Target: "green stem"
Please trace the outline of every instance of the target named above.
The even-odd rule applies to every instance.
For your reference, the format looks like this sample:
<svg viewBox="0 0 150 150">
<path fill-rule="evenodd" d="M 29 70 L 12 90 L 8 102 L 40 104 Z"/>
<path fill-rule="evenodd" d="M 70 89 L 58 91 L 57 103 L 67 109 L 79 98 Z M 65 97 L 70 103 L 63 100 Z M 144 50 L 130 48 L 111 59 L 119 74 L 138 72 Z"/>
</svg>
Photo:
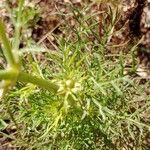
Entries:
<svg viewBox="0 0 150 150">
<path fill-rule="evenodd" d="M 16 78 L 17 74 L 15 71 L 9 70 L 1 70 L 0 73 L 0 80 L 12 80 Z"/>
<path fill-rule="evenodd" d="M 17 80 L 21 82 L 30 83 L 34 84 L 51 92 L 53 91 L 54 93 L 57 92 L 58 88 L 58 86 L 57 85 L 53 83 L 48 80 L 44 79 L 34 76 L 31 75 L 26 73 L 20 73 L 18 74 L 17 71 L 10 70 L 6 71 L 8 70 L 3 70 L 1 71 L 0 72 L 0 80 L 16 80 L 16 76 L 17 77 Z M 18 78 L 17 76 L 18 75 Z"/>
<path fill-rule="evenodd" d="M 40 78 L 39 78 L 35 76 L 29 75 L 31 74 L 24 73 L 20 73 L 18 77 L 18 81 L 24 82 L 27 83 L 31 83 L 39 86 L 45 89 L 46 89 L 51 92 L 51 91 L 56 92 L 57 92 L 58 88 L 57 85 L 47 80 Z"/>
<path fill-rule="evenodd" d="M 22 11 L 24 3 L 24 0 L 20 0 L 19 3 L 19 10 L 17 14 L 17 20 L 15 26 L 15 37 L 14 35 L 15 39 L 14 40 L 13 53 L 15 53 L 16 60 L 18 63 L 19 59 L 19 53 L 18 53 L 20 41 L 20 34 L 22 23 L 21 17 L 22 15 Z"/>
<path fill-rule="evenodd" d="M 4 28 L 4 24 L 1 19 L 0 17 L 0 39 L 2 42 L 4 48 L 3 49 L 4 56 L 5 56 L 7 61 L 10 66 L 12 66 L 16 63 L 15 62 L 13 55 L 11 46 L 9 41 L 6 35 L 5 26 Z"/>
</svg>

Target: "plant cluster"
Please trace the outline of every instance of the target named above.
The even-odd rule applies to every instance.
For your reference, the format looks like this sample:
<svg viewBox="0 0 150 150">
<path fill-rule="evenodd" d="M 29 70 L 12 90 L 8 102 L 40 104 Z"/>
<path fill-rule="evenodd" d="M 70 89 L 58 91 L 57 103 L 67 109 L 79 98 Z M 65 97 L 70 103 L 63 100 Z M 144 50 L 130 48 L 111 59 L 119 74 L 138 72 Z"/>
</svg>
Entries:
<svg viewBox="0 0 150 150">
<path fill-rule="evenodd" d="M 44 48 L 44 52 L 37 50 L 42 48 L 35 46 L 27 47 L 23 49 L 19 48 L 23 18 L 24 0 L 20 0 L 19 3 L 15 26 L 15 33 L 12 42 L 8 39 L 3 22 L 0 19 L 0 38 L 2 45 L 2 50 L 7 62 L 6 68 L 0 71 L 1 87 L 2 97 L 0 102 L 1 106 L 1 120 L 0 133 L 5 137 L 11 140 L 12 144 L 16 147 L 24 149 L 60 149 L 64 150 L 81 149 L 89 149 L 93 150 L 100 149 L 104 150 L 111 149 L 145 149 L 149 147 L 145 144 L 149 134 L 150 128 L 148 122 L 145 118 L 146 113 L 150 107 L 149 97 L 143 92 L 144 88 L 148 86 L 148 83 L 144 84 L 140 84 L 138 79 L 132 77 L 130 73 L 134 74 L 135 65 L 131 66 L 130 71 L 126 71 L 126 58 L 129 57 L 133 58 L 133 50 L 125 55 L 122 51 L 118 56 L 109 55 L 106 51 L 106 45 L 111 35 L 115 23 L 115 19 L 110 17 L 112 21 L 101 39 L 96 32 L 98 23 L 94 18 L 97 14 L 85 16 L 83 15 L 91 7 L 86 7 L 81 10 L 71 7 L 72 15 L 76 21 L 76 25 L 73 28 L 68 26 L 62 25 L 61 29 L 65 32 L 64 36 L 53 35 L 55 39 L 57 49 L 54 51 Z M 37 52 L 44 56 L 45 61 L 41 62 L 36 59 Z M 15 130 L 8 134 L 4 132 L 6 129 Z M 9 123 L 5 122 L 9 119 Z"/>
</svg>

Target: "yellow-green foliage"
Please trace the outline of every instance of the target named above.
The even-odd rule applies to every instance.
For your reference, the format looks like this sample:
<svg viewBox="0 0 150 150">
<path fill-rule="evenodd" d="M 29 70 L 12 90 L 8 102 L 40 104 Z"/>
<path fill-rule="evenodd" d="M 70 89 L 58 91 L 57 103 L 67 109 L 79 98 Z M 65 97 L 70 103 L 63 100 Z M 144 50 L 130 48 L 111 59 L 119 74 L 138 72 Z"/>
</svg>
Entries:
<svg viewBox="0 0 150 150">
<path fill-rule="evenodd" d="M 114 5 L 116 5 L 120 4 L 121 0 L 92 0 L 95 2 L 106 3 L 110 3 Z"/>
</svg>

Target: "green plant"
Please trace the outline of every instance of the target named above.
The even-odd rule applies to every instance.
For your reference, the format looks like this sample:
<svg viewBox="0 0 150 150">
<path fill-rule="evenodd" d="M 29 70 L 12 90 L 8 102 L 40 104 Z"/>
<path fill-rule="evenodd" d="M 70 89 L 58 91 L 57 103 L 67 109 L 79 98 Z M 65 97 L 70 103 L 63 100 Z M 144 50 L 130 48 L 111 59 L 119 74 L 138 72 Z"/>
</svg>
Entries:
<svg viewBox="0 0 150 150">
<path fill-rule="evenodd" d="M 5 31 L 3 22 L 0 19 L 0 33 L 1 31 L 0 38 L 3 45 L 2 47 L 3 53 L 7 61 L 7 66 L 6 70 L 0 72 L 0 78 L 3 80 L 5 80 L 3 85 L 4 87 L 8 86 L 7 82 L 8 84 L 9 82 L 9 86 L 15 84 L 15 82 L 14 81 L 18 79 L 24 82 L 30 82 L 41 86 L 47 89 L 52 90 L 57 90 L 57 88 L 54 84 L 50 83 L 48 83 L 49 81 L 35 77 L 25 73 L 22 73 L 21 66 L 20 58 L 19 53 L 19 49 L 20 39 L 19 41 L 20 35 L 20 31 L 23 24 L 24 26 L 24 21 L 22 25 L 22 19 L 21 17 L 23 6 L 24 1 L 23 0 L 19 2 L 19 10 L 17 16 L 17 20 L 15 26 L 15 34 L 13 42 L 12 43 L 14 44 L 11 44 L 6 35 L 6 31 Z"/>
<path fill-rule="evenodd" d="M 66 23 L 60 28 L 65 32 L 64 37 L 53 35 L 57 43 L 55 51 L 50 50 L 45 50 L 44 54 L 39 54 L 44 55 L 45 61 L 41 63 L 39 60 L 34 61 L 32 49 L 30 53 L 28 48 L 24 48 L 24 51 L 19 50 L 19 40 L 21 27 L 16 26 L 15 42 L 10 42 L 6 36 L 2 20 L 0 23 L 0 36 L 3 46 L 3 52 L 6 58 L 8 64 L 6 69 L 0 72 L 0 77 L 4 82 L 1 89 L 5 92 L 4 97 L 1 102 L 3 113 L 1 123 L 3 128 L 11 128 L 15 126 L 16 132 L 9 135 L 2 132 L 3 136 L 7 136 L 16 147 L 27 149 L 77 149 L 118 149 L 133 148 L 142 149 L 147 146 L 143 142 L 148 136 L 150 128 L 147 122 L 143 116 L 150 107 L 149 98 L 143 91 L 149 84 L 138 84 L 139 79 L 123 73 L 126 71 L 126 59 L 130 54 L 126 55 L 122 52 L 117 56 L 106 54 L 106 46 L 110 36 L 109 32 L 113 28 L 114 24 L 110 24 L 107 32 L 106 29 L 101 42 L 96 31 L 98 23 L 94 18 L 97 14 L 84 16 L 89 10 L 91 6 L 84 7 L 80 10 L 71 6 L 71 11 L 76 23 L 75 27 L 66 28 Z M 21 26 L 21 14 L 23 7 L 23 0 L 19 2 L 18 22 Z M 5 119 L 11 120 L 9 126 L 5 123 Z M 25 69 L 29 73 L 24 73 Z M 27 54 L 25 49 L 28 49 Z M 109 17 L 111 18 L 113 22 L 113 17 Z"/>
</svg>

